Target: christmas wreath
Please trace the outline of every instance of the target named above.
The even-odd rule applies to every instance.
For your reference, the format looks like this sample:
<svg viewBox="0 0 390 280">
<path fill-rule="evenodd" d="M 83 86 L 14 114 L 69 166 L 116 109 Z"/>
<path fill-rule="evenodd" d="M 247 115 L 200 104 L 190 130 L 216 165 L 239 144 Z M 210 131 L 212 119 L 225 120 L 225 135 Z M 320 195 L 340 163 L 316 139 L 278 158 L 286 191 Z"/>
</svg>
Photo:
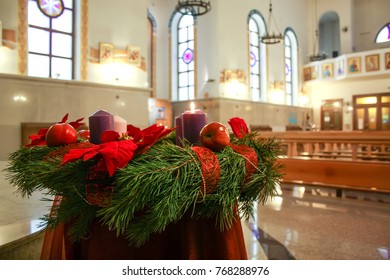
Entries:
<svg viewBox="0 0 390 280">
<path fill-rule="evenodd" d="M 79 134 L 76 140 L 63 144 L 52 146 L 47 144 L 45 140 L 50 129 L 42 130 L 36 135 L 30 136 L 31 144 L 21 147 L 10 155 L 9 165 L 6 169 L 6 177 L 23 197 L 28 197 L 35 191 L 42 191 L 54 200 L 51 212 L 43 218 L 43 226 L 54 228 L 61 223 L 69 224 L 68 236 L 72 242 L 88 236 L 91 223 L 96 217 L 104 225 L 127 238 L 131 244 L 138 246 L 147 241 L 150 234 L 164 231 L 167 225 L 178 221 L 186 213 L 190 212 L 193 218 L 216 217 L 221 230 L 229 228 L 235 218 L 234 208 L 238 205 L 239 216 L 247 219 L 251 217 L 255 202 L 264 203 L 268 197 L 275 195 L 277 183 L 282 179 L 281 166 L 276 160 L 280 153 L 278 139 L 263 139 L 258 134 L 249 131 L 245 122 L 239 118 L 232 118 L 229 122 L 232 129 L 229 142 L 224 148 L 213 151 L 203 146 L 193 146 L 183 141 L 181 146 L 175 144 L 175 131 L 155 124 L 143 130 L 129 125 L 126 133 L 120 135 L 113 131 L 106 131 L 102 137 L 103 144 L 93 144 Z M 75 128 L 82 124 L 80 119 L 67 124 Z M 66 124 L 67 114 L 60 123 Z"/>
</svg>

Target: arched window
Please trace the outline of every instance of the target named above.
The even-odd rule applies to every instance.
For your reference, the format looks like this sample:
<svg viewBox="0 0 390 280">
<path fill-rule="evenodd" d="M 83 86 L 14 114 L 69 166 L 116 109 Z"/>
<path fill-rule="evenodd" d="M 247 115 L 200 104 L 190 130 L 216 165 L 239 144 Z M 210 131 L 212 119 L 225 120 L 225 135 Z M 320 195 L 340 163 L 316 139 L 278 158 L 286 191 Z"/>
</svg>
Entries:
<svg viewBox="0 0 390 280">
<path fill-rule="evenodd" d="M 171 35 L 172 40 L 171 44 L 172 62 L 172 95 L 171 97 L 173 101 L 193 100 L 196 94 L 195 91 L 195 49 L 196 45 L 195 38 L 195 17 L 191 15 L 184 15 L 177 13 L 173 15 L 171 22 Z"/>
<path fill-rule="evenodd" d="M 381 28 L 376 37 L 375 42 L 378 43 L 390 42 L 390 22 Z"/>
<path fill-rule="evenodd" d="M 70 80 L 74 78 L 73 56 L 74 54 L 74 0 L 28 0 L 28 75 L 40 77 L 65 79 Z"/>
<path fill-rule="evenodd" d="M 156 43 L 156 30 L 157 26 L 156 21 L 153 15 L 149 12 L 148 13 L 148 27 L 149 31 L 148 50 L 147 55 L 148 55 L 147 59 L 148 65 L 148 86 L 152 88 L 152 97 L 156 97 Z"/>
<path fill-rule="evenodd" d="M 261 36 L 265 35 L 266 31 L 265 21 L 259 12 L 255 10 L 250 12 L 248 19 L 249 41 L 250 85 L 250 92 L 252 100 L 257 101 L 265 101 L 266 95 L 265 88 L 266 90 L 266 66 L 267 68 L 266 60 L 266 46 L 260 42 Z"/>
<path fill-rule="evenodd" d="M 297 38 L 295 34 L 292 29 L 288 28 L 285 32 L 284 37 L 285 59 L 285 81 L 286 103 L 288 105 L 297 105 L 298 87 L 298 45 Z"/>
</svg>

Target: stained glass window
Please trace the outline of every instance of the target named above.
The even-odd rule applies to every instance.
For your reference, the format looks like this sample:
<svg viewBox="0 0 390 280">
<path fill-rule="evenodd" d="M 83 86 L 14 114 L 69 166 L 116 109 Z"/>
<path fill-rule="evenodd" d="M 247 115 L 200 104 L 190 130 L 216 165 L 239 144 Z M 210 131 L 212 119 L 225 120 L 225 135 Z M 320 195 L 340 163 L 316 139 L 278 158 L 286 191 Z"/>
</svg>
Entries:
<svg viewBox="0 0 390 280">
<path fill-rule="evenodd" d="M 264 93 L 265 85 L 266 73 L 265 69 L 266 65 L 265 50 L 265 45 L 260 42 L 260 37 L 265 34 L 265 23 L 262 17 L 258 11 L 252 11 L 248 18 L 249 40 L 249 53 L 250 75 L 250 92 L 251 96 L 254 101 L 265 101 L 265 91 Z"/>
<path fill-rule="evenodd" d="M 73 79 L 73 58 L 74 38 L 73 34 L 74 24 L 74 5 L 73 0 L 66 0 L 62 1 L 54 0 L 28 0 L 28 76 L 64 79 L 68 80 Z"/>
<path fill-rule="evenodd" d="M 390 42 L 390 22 L 385 25 L 385 26 L 381 28 L 376 37 L 376 43 Z"/>
<path fill-rule="evenodd" d="M 39 0 L 37 1 L 39 9 L 46 15 L 50 17 L 58 17 L 63 13 L 64 9 L 64 4 L 62 0 Z"/>
<path fill-rule="evenodd" d="M 285 83 L 286 105 L 297 105 L 298 85 L 298 68 L 297 55 L 298 57 L 297 48 L 298 50 L 297 42 L 297 38 L 295 34 L 292 29 L 288 28 L 285 33 L 284 39 L 285 59 Z"/>
<path fill-rule="evenodd" d="M 285 47 L 285 82 L 286 88 L 285 86 L 286 96 L 286 104 L 291 105 L 292 103 L 292 88 L 293 90 L 292 83 L 292 73 L 291 69 L 292 63 L 292 50 L 291 41 L 289 37 L 290 36 L 285 36 L 285 41 L 284 39 Z"/>
<path fill-rule="evenodd" d="M 177 82 L 177 86 L 178 100 L 190 100 L 195 98 L 195 91 L 194 52 L 195 43 L 194 28 L 194 20 L 193 16 L 189 15 L 182 15 L 178 22 L 177 33 L 177 76 L 178 74 Z"/>
</svg>

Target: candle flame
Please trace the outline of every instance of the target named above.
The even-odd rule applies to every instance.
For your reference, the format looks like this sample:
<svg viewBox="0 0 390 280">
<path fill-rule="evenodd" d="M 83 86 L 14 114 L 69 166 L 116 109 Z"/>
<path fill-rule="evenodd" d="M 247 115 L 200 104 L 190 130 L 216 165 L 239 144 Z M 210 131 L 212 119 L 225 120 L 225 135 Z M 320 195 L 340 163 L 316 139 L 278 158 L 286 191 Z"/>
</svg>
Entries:
<svg viewBox="0 0 390 280">
<path fill-rule="evenodd" d="M 190 106 L 191 111 L 195 111 L 195 105 L 193 101 L 192 103 L 191 101 Z"/>
</svg>

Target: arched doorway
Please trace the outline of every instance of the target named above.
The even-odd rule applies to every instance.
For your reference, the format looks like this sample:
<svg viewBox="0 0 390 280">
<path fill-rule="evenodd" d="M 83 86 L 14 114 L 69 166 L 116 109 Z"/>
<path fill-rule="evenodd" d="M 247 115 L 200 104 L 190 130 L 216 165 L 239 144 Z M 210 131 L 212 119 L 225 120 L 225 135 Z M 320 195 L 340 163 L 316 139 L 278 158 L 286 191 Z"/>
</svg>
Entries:
<svg viewBox="0 0 390 280">
<path fill-rule="evenodd" d="M 331 11 L 325 13 L 320 17 L 319 26 L 319 47 L 320 53 L 326 53 L 328 57 L 336 57 L 341 54 L 340 49 L 340 30 L 339 17 L 336 12 Z"/>
</svg>

